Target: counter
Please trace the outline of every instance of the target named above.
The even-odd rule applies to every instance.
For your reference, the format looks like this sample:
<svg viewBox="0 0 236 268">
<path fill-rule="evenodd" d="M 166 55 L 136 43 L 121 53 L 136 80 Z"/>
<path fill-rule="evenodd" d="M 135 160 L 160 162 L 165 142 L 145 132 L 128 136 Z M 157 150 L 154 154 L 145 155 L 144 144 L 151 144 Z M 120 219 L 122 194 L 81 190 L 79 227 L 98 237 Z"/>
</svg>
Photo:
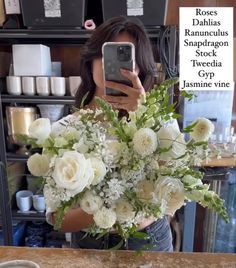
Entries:
<svg viewBox="0 0 236 268">
<path fill-rule="evenodd" d="M 30 260 L 35 262 L 42 268 L 76 268 L 74 267 L 83 268 L 154 268 L 158 267 L 169 268 L 188 268 L 192 267 L 197 268 L 203 268 L 212 267 L 216 268 L 220 267 L 229 268 L 236 268 L 236 254 L 227 254 L 219 253 L 221 254 L 203 253 L 178 253 L 144 252 L 139 256 L 131 251 L 109 251 L 69 249 L 41 248 L 13 247 L 0 247 L 0 263 L 6 261 L 20 259 Z"/>
<path fill-rule="evenodd" d="M 232 157 L 228 157 L 230 158 L 223 158 L 219 159 L 213 158 L 215 159 L 210 159 L 209 161 L 205 162 L 202 163 L 202 166 L 209 167 L 236 167 L 236 158 Z"/>
</svg>

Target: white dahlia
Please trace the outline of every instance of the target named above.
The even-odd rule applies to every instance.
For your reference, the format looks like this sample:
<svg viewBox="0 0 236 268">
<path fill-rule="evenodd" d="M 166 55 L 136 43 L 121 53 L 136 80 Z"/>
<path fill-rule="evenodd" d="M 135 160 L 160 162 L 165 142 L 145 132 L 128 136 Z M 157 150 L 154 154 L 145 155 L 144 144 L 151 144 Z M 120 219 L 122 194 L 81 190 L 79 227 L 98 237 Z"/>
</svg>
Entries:
<svg viewBox="0 0 236 268">
<path fill-rule="evenodd" d="M 47 156 L 36 153 L 30 156 L 27 162 L 27 166 L 31 174 L 38 177 L 47 175 L 47 174 L 49 170 L 49 160 Z"/>
<path fill-rule="evenodd" d="M 112 227 L 115 224 L 116 220 L 116 213 L 111 209 L 105 208 L 107 207 L 101 207 L 103 208 L 99 210 L 95 213 L 93 218 L 96 225 L 100 228 L 104 229 L 108 229 Z"/>
<path fill-rule="evenodd" d="M 193 129 L 194 130 L 190 133 L 190 137 L 196 141 L 206 141 L 209 139 L 211 135 L 214 131 L 214 124 L 209 120 L 205 118 L 198 118 L 195 122 L 196 124 Z"/>
<path fill-rule="evenodd" d="M 156 151 L 157 147 L 157 138 L 156 134 L 152 129 L 148 128 L 141 128 L 134 134 L 133 141 L 134 150 L 140 155 L 143 156 L 147 156 L 151 154 Z"/>
</svg>

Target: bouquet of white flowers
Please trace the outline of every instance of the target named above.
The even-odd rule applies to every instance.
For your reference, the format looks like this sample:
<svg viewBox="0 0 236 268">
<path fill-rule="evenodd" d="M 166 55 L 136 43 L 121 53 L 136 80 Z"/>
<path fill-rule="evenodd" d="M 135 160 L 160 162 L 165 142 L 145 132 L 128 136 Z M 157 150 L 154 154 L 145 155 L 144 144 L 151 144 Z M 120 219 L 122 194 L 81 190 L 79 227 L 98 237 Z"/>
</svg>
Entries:
<svg viewBox="0 0 236 268">
<path fill-rule="evenodd" d="M 174 112 L 175 104 L 169 104 L 168 89 L 178 80 L 172 79 L 166 81 L 152 90 L 142 97 L 136 110 L 128 113 L 128 117 L 118 118 L 118 112 L 113 110 L 110 105 L 101 99 L 97 99 L 99 110 L 82 109 L 66 117 L 51 125 L 49 119 L 39 117 L 29 128 L 30 143 L 37 147 L 42 147 L 42 154 L 33 154 L 28 160 L 28 169 L 34 176 L 41 176 L 45 179 L 44 190 L 47 212 L 56 212 L 56 219 L 55 228 L 59 230 L 65 212 L 72 207 L 79 206 L 86 212 L 93 215 L 94 223 L 90 232 L 105 233 L 114 228 L 125 239 L 134 233 L 139 223 L 147 218 L 157 219 L 167 215 L 171 215 L 189 200 L 197 201 L 202 205 L 214 209 L 227 221 L 227 214 L 222 201 L 215 192 L 209 190 L 209 186 L 202 182 L 203 174 L 195 168 L 201 161 L 207 157 L 207 141 L 214 129 L 213 124 L 205 118 L 199 118 L 189 126 L 180 132 L 176 119 L 179 115 Z M 185 140 L 184 133 L 189 133 L 189 140 Z"/>
</svg>

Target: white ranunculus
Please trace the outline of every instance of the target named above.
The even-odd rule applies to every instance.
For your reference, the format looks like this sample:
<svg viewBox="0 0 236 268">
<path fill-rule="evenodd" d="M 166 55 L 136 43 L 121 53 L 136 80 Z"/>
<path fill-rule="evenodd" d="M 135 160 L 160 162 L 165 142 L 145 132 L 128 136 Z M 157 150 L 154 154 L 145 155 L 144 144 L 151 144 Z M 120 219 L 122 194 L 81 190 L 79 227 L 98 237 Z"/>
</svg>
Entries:
<svg viewBox="0 0 236 268">
<path fill-rule="evenodd" d="M 115 223 L 117 218 L 116 215 L 116 213 L 111 209 L 105 208 L 107 207 L 101 207 L 103 208 L 99 210 L 95 213 L 93 218 L 96 225 L 100 228 L 104 229 L 108 229 L 112 227 Z"/>
<path fill-rule="evenodd" d="M 38 139 L 37 140 L 37 143 L 41 145 L 49 136 L 51 132 L 51 124 L 49 119 L 47 118 L 38 118 L 30 125 L 28 130 L 29 132 L 29 137 Z"/>
<path fill-rule="evenodd" d="M 114 163 L 117 163 L 119 160 L 122 154 L 122 150 L 123 146 L 119 141 L 115 140 L 106 140 L 105 143 L 105 145 L 107 149 L 107 153 L 111 155 Z"/>
<path fill-rule="evenodd" d="M 210 137 L 211 135 L 214 131 L 214 124 L 209 120 L 205 118 L 198 118 L 195 122 L 197 123 L 194 127 L 192 132 L 190 132 L 190 137 L 196 141 L 207 141 Z"/>
<path fill-rule="evenodd" d="M 75 151 L 67 151 L 60 157 L 56 158 L 55 163 L 54 172 L 53 170 L 52 176 L 58 186 L 69 190 L 74 191 L 75 194 L 80 192 L 84 190 L 84 188 L 90 185 L 94 178 L 94 174 L 90 159 L 86 159 L 83 155 Z"/>
<path fill-rule="evenodd" d="M 135 211 L 133 209 L 132 205 L 127 201 L 123 199 L 121 199 L 116 202 L 116 204 L 115 209 L 117 217 L 117 221 L 121 223 L 130 222 L 135 216 Z"/>
<path fill-rule="evenodd" d="M 154 191 L 154 185 L 152 181 L 147 180 L 143 180 L 137 183 L 136 188 L 137 197 L 141 200 L 145 202 L 149 202 L 153 201 Z"/>
<path fill-rule="evenodd" d="M 155 187 L 155 192 L 159 200 L 163 200 L 162 199 L 166 200 L 167 204 L 166 205 L 166 214 L 169 215 L 173 216 L 176 210 L 183 206 L 184 204 L 185 193 L 183 183 L 178 179 L 170 177 L 162 177 L 157 180 Z"/>
<path fill-rule="evenodd" d="M 156 151 L 157 147 L 157 138 L 156 134 L 152 129 L 148 128 L 141 128 L 134 134 L 133 141 L 134 150 L 140 155 L 143 156 L 147 156 L 151 154 Z"/>
<path fill-rule="evenodd" d="M 47 156 L 36 153 L 36 154 L 31 155 L 27 161 L 27 164 L 28 168 L 32 175 L 40 177 L 41 176 L 46 176 L 49 170 L 49 160 Z"/>
<path fill-rule="evenodd" d="M 91 163 L 94 173 L 94 178 L 92 182 L 92 185 L 96 185 L 101 182 L 104 178 L 106 174 L 106 167 L 102 160 L 101 160 L 97 158 L 93 157 L 91 158 L 90 159 Z"/>
<path fill-rule="evenodd" d="M 177 158 L 184 154 L 185 153 L 186 145 L 183 134 L 179 131 L 180 130 L 173 125 L 175 124 L 168 124 L 168 125 L 161 127 L 161 128 L 157 133 L 157 135 L 159 143 L 159 147 L 163 149 L 166 148 L 171 148 L 166 152 L 161 153 L 160 158 L 162 160 L 168 160 L 172 158 Z"/>
<path fill-rule="evenodd" d="M 202 185 L 202 180 L 196 178 L 190 175 L 186 175 L 182 178 L 182 182 L 188 184 L 188 185 L 193 187 L 195 186 Z"/>
<path fill-rule="evenodd" d="M 90 191 L 86 191 L 86 192 L 80 202 L 80 206 L 82 210 L 89 214 L 93 214 L 99 210 L 102 207 L 103 203 L 102 199 L 98 196 L 94 194 Z"/>
</svg>

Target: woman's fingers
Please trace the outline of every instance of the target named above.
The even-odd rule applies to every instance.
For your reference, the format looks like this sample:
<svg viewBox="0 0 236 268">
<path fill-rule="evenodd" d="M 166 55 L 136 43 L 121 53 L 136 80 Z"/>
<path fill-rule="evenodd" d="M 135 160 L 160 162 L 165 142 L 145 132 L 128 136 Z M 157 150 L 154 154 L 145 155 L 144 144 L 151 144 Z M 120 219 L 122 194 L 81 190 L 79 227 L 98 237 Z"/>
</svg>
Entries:
<svg viewBox="0 0 236 268">
<path fill-rule="evenodd" d="M 122 69 L 120 70 L 122 75 L 130 80 L 133 86 L 133 88 L 138 89 L 139 89 L 143 88 L 142 84 L 137 74 L 137 73 L 124 69 Z"/>
</svg>

